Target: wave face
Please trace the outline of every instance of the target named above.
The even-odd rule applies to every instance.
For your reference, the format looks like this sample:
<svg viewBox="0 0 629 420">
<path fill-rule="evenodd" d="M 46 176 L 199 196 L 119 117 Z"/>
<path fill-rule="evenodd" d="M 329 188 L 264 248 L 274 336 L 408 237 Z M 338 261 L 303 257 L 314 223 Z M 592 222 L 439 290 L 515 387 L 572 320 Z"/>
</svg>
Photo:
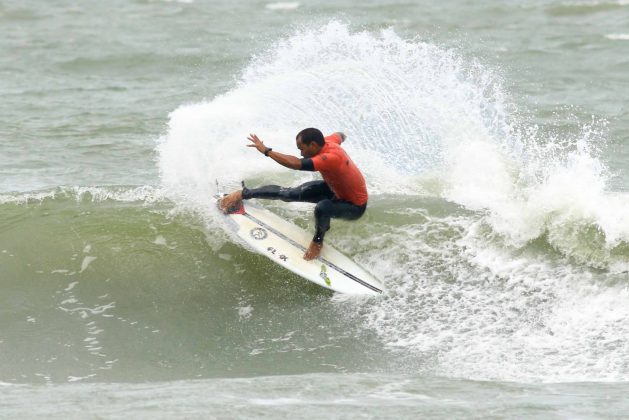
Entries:
<svg viewBox="0 0 629 420">
<path fill-rule="evenodd" d="M 158 188 L 60 189 L 46 193 L 4 197 L 0 209 L 0 274 L 2 331 L 0 338 L 2 383 L 24 382 L 47 383 L 86 381 L 98 382 L 143 381 L 302 373 L 320 370 L 323 359 L 356 370 L 368 363 L 369 348 L 379 345 L 366 331 L 360 331 L 351 317 L 341 318 L 328 292 L 315 285 L 307 284 L 259 256 L 227 241 L 221 231 L 206 229 L 202 219 L 164 198 Z M 355 340 L 363 346 L 362 354 L 337 354 L 336 346 L 346 346 Z M 274 362 L 277 358 L 288 361 L 281 366 Z M 301 360 L 306 353 L 314 356 L 308 361 Z"/>
<path fill-rule="evenodd" d="M 504 91 L 498 76 L 478 62 L 426 42 L 404 40 L 390 30 L 378 33 L 352 32 L 344 23 L 332 22 L 319 29 L 297 31 L 252 59 L 229 91 L 206 102 L 181 106 L 171 113 L 167 132 L 157 144 L 160 187 L 72 188 L 0 196 L 0 284 L 6 296 L 0 345 L 16 350 L 2 355 L 2 382 L 133 381 L 327 372 L 380 372 L 513 381 L 629 381 L 629 295 L 626 284 L 629 255 L 628 195 L 607 190 L 610 176 L 597 146 L 605 143 L 605 122 L 587 121 L 576 133 L 554 132 L 528 124 Z M 349 136 L 345 147 L 365 174 L 371 195 L 368 213 L 358 222 L 335 221 L 327 239 L 385 281 L 386 296 L 363 300 L 333 295 L 302 280 L 233 242 L 220 227 L 220 218 L 211 201 L 216 179 L 229 188 L 244 178 L 251 186 L 269 182 L 295 185 L 315 175 L 288 171 L 246 147 L 246 135 L 253 131 L 277 151 L 296 154 L 293 135 L 305 126 L 316 126 L 327 132 L 342 130 Z M 263 205 L 312 230 L 311 206 L 271 202 Z"/>
</svg>

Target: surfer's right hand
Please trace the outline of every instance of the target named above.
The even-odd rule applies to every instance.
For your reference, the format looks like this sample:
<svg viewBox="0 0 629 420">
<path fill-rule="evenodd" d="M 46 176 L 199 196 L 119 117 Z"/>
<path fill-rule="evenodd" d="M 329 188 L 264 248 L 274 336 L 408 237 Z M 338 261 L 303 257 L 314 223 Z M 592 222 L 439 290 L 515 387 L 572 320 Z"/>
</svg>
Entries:
<svg viewBox="0 0 629 420">
<path fill-rule="evenodd" d="M 247 138 L 253 143 L 246 146 L 249 147 L 255 147 L 259 152 L 263 153 L 265 152 L 267 148 L 264 144 L 258 137 L 256 134 L 250 134 Z"/>
<path fill-rule="evenodd" d="M 238 204 L 242 199 L 242 191 L 238 190 L 231 193 L 223 197 L 219 202 L 219 206 L 222 211 L 227 214 L 229 210 Z"/>
</svg>

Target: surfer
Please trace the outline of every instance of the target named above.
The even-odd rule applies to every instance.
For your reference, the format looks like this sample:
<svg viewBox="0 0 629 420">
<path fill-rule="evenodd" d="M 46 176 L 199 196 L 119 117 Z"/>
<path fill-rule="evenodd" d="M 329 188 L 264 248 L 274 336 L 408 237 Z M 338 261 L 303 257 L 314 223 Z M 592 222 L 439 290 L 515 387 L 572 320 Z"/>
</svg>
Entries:
<svg viewBox="0 0 629 420">
<path fill-rule="evenodd" d="M 347 138 L 343 133 L 337 132 L 325 137 L 317 128 L 307 128 L 297 133 L 296 144 L 303 158 L 279 153 L 268 147 L 253 133 L 247 138 L 252 142 L 247 147 L 254 147 L 261 153 L 285 167 L 296 170 L 321 172 L 323 180 L 307 182 L 295 188 L 287 188 L 274 185 L 269 185 L 251 189 L 245 187 L 226 196 L 220 202 L 221 209 L 226 213 L 243 200 L 254 198 L 277 199 L 289 202 L 305 202 L 316 203 L 314 212 L 315 218 L 315 234 L 303 258 L 309 260 L 317 258 L 321 251 L 325 234 L 330 229 L 330 218 L 339 218 L 347 220 L 355 220 L 360 218 L 366 210 L 368 197 L 365 179 L 360 171 L 340 145 Z"/>
</svg>

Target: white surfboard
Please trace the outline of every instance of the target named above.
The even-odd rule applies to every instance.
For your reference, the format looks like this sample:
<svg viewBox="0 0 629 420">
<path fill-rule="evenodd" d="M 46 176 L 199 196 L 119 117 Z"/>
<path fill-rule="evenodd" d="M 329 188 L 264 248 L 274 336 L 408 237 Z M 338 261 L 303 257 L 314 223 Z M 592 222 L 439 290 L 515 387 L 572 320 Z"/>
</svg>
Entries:
<svg viewBox="0 0 629 420">
<path fill-rule="evenodd" d="M 306 231 L 265 209 L 247 203 L 236 211 L 225 215 L 228 219 L 228 226 L 241 238 L 256 251 L 292 272 L 308 280 L 333 291 L 346 294 L 369 294 L 376 295 L 382 293 L 383 289 L 382 284 L 367 271 L 327 243 L 323 246 L 320 256 L 316 259 L 309 261 L 304 260 L 303 256 L 312 238 Z"/>
</svg>

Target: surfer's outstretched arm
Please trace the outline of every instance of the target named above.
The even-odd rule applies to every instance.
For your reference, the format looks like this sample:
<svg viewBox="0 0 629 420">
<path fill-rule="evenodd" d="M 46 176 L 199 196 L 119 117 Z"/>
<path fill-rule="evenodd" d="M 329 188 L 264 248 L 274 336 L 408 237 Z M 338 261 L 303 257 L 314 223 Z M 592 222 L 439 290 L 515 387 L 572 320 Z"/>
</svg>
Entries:
<svg viewBox="0 0 629 420">
<path fill-rule="evenodd" d="M 278 163 L 283 166 L 288 168 L 297 170 L 301 169 L 302 165 L 301 159 L 297 157 L 280 153 L 272 150 L 271 148 L 266 147 L 262 141 L 255 134 L 251 134 L 248 138 L 253 144 L 246 145 L 249 147 L 254 147 L 261 153 L 271 158 Z"/>
</svg>

